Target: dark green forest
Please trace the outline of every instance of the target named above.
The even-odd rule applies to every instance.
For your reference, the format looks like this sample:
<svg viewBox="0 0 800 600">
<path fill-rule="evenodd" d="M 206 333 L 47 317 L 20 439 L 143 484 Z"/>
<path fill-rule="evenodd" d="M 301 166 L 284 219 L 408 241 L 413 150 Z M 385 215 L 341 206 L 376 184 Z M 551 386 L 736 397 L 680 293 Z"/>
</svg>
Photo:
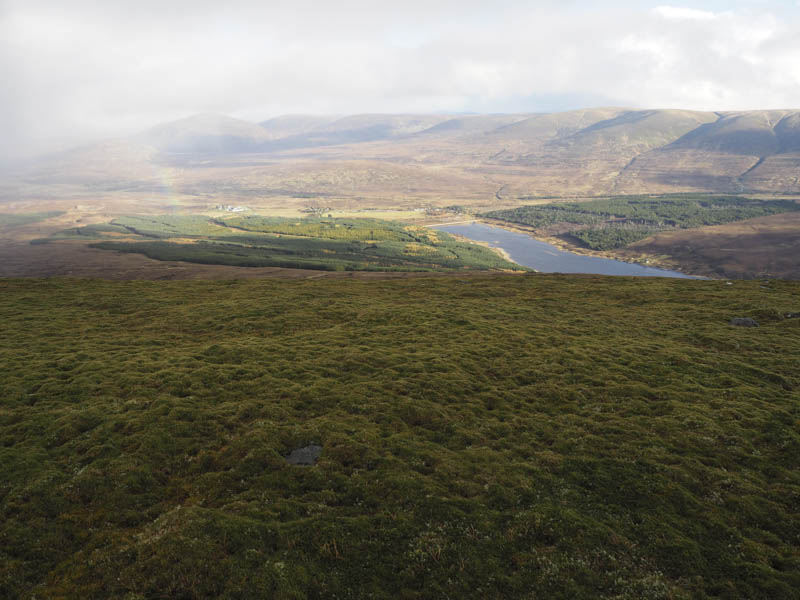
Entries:
<svg viewBox="0 0 800 600">
<path fill-rule="evenodd" d="M 447 233 L 409 224 L 373 219 L 328 219 L 311 217 L 300 219 L 253 216 L 213 219 L 203 215 L 164 215 L 152 217 L 130 216 L 116 218 L 109 224 L 72 228 L 33 242 L 42 243 L 67 239 L 96 239 L 90 246 L 105 250 L 144 254 L 152 259 L 248 267 L 279 267 L 339 271 L 440 271 L 470 269 L 493 270 L 525 270 L 486 247 L 457 240 Z"/>
<path fill-rule="evenodd" d="M 579 225 L 566 235 L 579 244 L 594 250 L 610 250 L 626 246 L 660 231 L 710 226 L 775 214 L 800 210 L 800 204 L 791 200 L 761 200 L 732 196 L 716 196 L 683 194 L 656 197 L 648 196 L 622 196 L 577 203 L 569 202 L 524 206 L 518 208 L 486 212 L 482 216 L 537 228 L 541 228 L 558 224 Z"/>
</svg>

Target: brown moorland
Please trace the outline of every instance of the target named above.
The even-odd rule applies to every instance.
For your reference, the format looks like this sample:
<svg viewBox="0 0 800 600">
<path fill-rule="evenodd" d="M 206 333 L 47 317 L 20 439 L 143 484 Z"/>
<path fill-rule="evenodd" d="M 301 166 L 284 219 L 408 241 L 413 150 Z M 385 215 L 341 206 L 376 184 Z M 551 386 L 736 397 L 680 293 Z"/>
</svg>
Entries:
<svg viewBox="0 0 800 600">
<path fill-rule="evenodd" d="M 681 267 L 694 273 L 732 278 L 753 277 L 775 277 L 800 280 L 800 213 L 787 213 L 705 228 L 664 232 L 620 250 L 618 254 L 624 258 L 634 260 L 645 258 L 666 267 Z"/>
</svg>

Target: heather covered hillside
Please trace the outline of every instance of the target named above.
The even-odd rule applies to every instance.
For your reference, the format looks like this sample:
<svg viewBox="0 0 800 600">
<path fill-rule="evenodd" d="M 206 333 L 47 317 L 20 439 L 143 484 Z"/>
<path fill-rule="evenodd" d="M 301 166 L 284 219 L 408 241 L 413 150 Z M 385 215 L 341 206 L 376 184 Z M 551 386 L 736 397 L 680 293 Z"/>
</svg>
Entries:
<svg viewBox="0 0 800 600">
<path fill-rule="evenodd" d="M 0 549 L 0 600 L 798 600 L 800 596 L 800 105 L 800 0 L 541 2 L 526 1 L 266 2 L 0 0 Z"/>
<path fill-rule="evenodd" d="M 452 115 L 448 114 L 368 114 L 344 116 L 287 115 L 256 123 L 214 114 L 202 114 L 155 126 L 139 135 L 62 152 L 32 163 L 0 183 L 10 186 L 10 198 L 42 193 L 36 184 L 78 185 L 80 194 L 119 201 L 119 193 L 201 196 L 223 192 L 233 200 L 279 201 L 294 197 L 340 197 L 353 205 L 368 206 L 391 199 L 393 205 L 447 198 L 485 207 L 498 189 L 497 208 L 524 196 L 575 196 L 683 192 L 800 194 L 796 173 L 800 160 L 800 114 L 796 110 L 720 112 L 597 108 L 553 113 Z"/>
<path fill-rule="evenodd" d="M 800 288 L 797 283 L 701 281 L 523 274 L 370 281 L 357 280 L 132 282 L 62 279 L 0 280 L 0 465 L 0 596 L 11 598 L 584 598 L 588 599 L 795 598 L 800 584 L 800 431 L 798 357 L 800 353 Z M 755 320 L 759 327 L 731 326 L 734 318 Z"/>
</svg>

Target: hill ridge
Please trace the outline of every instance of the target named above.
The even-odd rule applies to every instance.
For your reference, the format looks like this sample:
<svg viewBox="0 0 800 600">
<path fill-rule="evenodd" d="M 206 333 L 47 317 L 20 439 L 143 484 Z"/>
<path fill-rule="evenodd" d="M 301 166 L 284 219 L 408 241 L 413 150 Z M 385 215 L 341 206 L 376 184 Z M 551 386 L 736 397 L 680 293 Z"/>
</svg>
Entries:
<svg viewBox="0 0 800 600">
<path fill-rule="evenodd" d="M 794 174 L 800 169 L 800 110 L 696 111 L 692 110 L 598 107 L 554 113 L 458 114 L 368 113 L 349 115 L 283 115 L 256 123 L 208 112 L 157 125 L 131 138 L 117 140 L 110 148 L 97 144 L 54 155 L 35 163 L 22 176 L 36 182 L 93 184 L 86 192 L 94 195 L 97 183 L 116 189 L 138 189 L 159 170 L 168 167 L 178 185 L 195 193 L 222 181 L 233 196 L 274 195 L 369 197 L 405 196 L 428 198 L 452 197 L 460 202 L 481 198 L 490 203 L 496 189 L 504 185 L 505 198 L 687 192 L 800 194 L 800 183 Z"/>
</svg>

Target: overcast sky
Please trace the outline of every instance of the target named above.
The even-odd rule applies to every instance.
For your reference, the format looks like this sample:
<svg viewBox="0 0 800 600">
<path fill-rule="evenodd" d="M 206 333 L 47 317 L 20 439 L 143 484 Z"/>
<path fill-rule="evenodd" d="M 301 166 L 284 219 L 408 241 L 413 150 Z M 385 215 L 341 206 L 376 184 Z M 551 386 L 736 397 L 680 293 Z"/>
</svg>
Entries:
<svg viewBox="0 0 800 600">
<path fill-rule="evenodd" d="M 287 113 L 349 114 L 363 112 L 519 112 L 552 111 L 599 105 L 619 105 L 650 108 L 673 107 L 711 110 L 800 107 L 800 0 L 713 0 L 680 4 L 625 0 L 594 2 L 579 0 L 281 0 L 173 0 L 0 0 L 0 156 L 51 150 L 102 137 L 132 133 L 156 123 L 201 112 L 216 112 L 256 121 Z"/>
</svg>

